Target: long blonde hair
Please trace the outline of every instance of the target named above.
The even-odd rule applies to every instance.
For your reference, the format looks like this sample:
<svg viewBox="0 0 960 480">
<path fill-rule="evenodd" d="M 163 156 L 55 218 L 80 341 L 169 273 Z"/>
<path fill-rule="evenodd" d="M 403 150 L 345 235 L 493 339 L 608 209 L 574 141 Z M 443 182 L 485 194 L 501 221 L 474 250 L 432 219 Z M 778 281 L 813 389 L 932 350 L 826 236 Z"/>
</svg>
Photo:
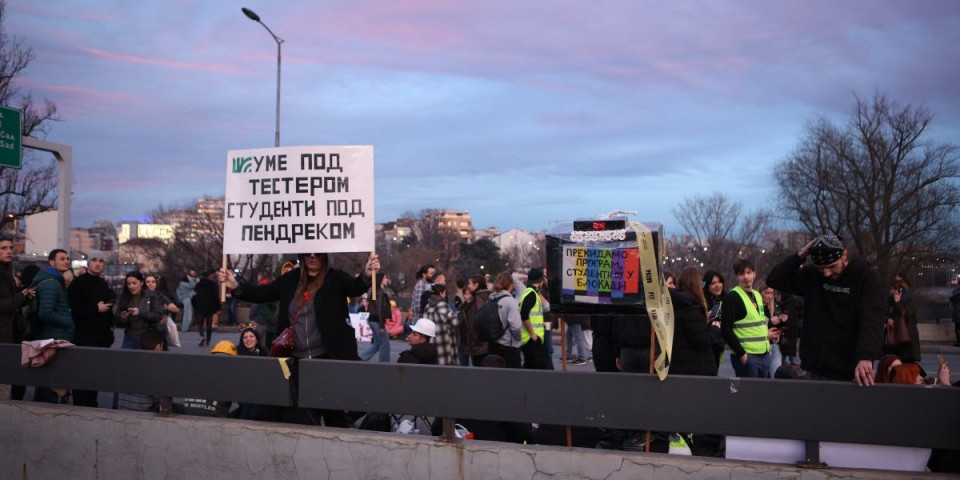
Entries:
<svg viewBox="0 0 960 480">
<path fill-rule="evenodd" d="M 323 285 L 326 274 L 329 268 L 328 255 L 324 254 L 318 257 L 321 263 L 320 269 L 314 279 L 310 280 L 307 268 L 305 264 L 301 266 L 300 279 L 296 293 L 297 307 L 299 309 L 303 307 L 306 302 L 314 298 L 315 294 Z M 300 263 L 305 263 L 306 256 L 301 256 L 302 262 Z"/>
</svg>

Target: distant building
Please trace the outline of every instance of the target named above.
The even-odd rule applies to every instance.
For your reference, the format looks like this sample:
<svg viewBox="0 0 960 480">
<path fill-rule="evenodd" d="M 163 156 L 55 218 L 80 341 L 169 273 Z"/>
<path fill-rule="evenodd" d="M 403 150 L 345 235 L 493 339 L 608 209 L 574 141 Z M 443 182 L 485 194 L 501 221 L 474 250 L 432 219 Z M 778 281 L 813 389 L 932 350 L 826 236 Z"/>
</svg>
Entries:
<svg viewBox="0 0 960 480">
<path fill-rule="evenodd" d="M 430 212 L 426 220 L 434 222 L 437 227 L 443 229 L 449 229 L 455 231 L 461 240 L 465 240 L 468 242 L 473 242 L 473 231 L 471 215 L 468 211 L 454 210 L 438 210 Z"/>
<path fill-rule="evenodd" d="M 205 237 L 218 237 L 222 235 L 224 216 L 224 197 L 200 197 L 193 208 L 185 209 L 170 210 L 163 213 L 162 218 L 163 222 L 172 226 L 179 240 L 188 243 L 194 243 Z"/>
<path fill-rule="evenodd" d="M 501 231 L 499 227 L 490 227 L 480 230 L 474 230 L 473 239 L 474 241 L 478 241 L 482 239 L 489 239 L 491 240 L 500 235 Z"/>
<path fill-rule="evenodd" d="M 149 222 L 135 221 L 122 221 L 117 224 L 117 236 L 119 244 L 123 244 L 133 239 L 156 239 L 168 244 L 174 238 L 174 226 L 170 224 L 160 223 L 153 223 L 152 220 L 144 219 Z"/>
<path fill-rule="evenodd" d="M 88 255 L 92 252 L 116 252 L 120 243 L 118 238 L 117 231 L 113 224 L 109 221 L 104 220 L 95 223 L 93 227 L 85 229 L 83 228 L 75 228 L 71 229 L 70 240 L 70 251 L 84 255 Z"/>
<path fill-rule="evenodd" d="M 511 229 L 490 239 L 498 246 L 501 252 L 513 259 L 515 264 L 518 268 L 525 269 L 533 267 L 543 267 L 545 263 L 545 232 L 541 231 L 532 232 L 518 229 Z"/>
<path fill-rule="evenodd" d="M 404 239 L 413 233 L 411 222 L 407 221 L 400 220 L 396 221 L 388 222 L 376 225 L 377 235 L 386 245 L 394 244 L 398 244 L 402 243 Z"/>
</svg>

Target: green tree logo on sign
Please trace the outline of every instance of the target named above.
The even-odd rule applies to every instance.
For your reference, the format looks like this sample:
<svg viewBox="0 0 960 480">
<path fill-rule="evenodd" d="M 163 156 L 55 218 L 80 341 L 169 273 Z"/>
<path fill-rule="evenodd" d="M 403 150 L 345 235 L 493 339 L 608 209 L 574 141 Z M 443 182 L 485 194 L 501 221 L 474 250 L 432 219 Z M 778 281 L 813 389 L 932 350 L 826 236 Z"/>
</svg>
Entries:
<svg viewBox="0 0 960 480">
<path fill-rule="evenodd" d="M 232 173 L 246 173 L 251 171 L 253 166 L 253 157 L 244 157 L 246 158 L 237 157 L 232 160 Z"/>
</svg>

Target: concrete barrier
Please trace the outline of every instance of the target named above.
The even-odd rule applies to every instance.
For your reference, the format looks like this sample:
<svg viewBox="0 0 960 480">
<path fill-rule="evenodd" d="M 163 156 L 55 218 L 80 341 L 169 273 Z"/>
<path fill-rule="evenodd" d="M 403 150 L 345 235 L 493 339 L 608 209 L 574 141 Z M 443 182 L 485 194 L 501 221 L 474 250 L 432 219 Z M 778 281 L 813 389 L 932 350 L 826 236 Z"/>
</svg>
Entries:
<svg viewBox="0 0 960 480">
<path fill-rule="evenodd" d="M 161 417 L 153 414 L 104 410 L 3 400 L 0 411 L 0 479 L 147 479 L 190 478 L 236 480 L 273 478 L 294 479 L 400 479 L 404 480 L 497 479 L 696 479 L 711 478 L 815 480 L 841 478 L 900 479 L 928 478 L 923 474 L 846 469 L 815 470 L 786 465 L 679 456 L 517 445 L 477 441 L 446 443 L 427 437 L 186 416 Z"/>
</svg>

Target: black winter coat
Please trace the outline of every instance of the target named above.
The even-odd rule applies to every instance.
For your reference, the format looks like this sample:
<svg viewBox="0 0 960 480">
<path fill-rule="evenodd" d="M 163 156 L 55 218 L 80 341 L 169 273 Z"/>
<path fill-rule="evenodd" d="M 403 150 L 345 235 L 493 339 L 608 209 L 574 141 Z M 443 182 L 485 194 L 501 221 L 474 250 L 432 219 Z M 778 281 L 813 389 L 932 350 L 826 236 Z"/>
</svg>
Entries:
<svg viewBox="0 0 960 480">
<path fill-rule="evenodd" d="M 411 349 L 401 352 L 398 363 L 407 364 L 422 364 L 437 365 L 438 360 L 437 346 L 432 343 L 424 343 L 413 346 Z"/>
<path fill-rule="evenodd" d="M 26 298 L 22 295 L 22 290 L 17 288 L 12 274 L 7 265 L 0 265 L 0 343 L 13 343 L 15 325 L 18 321 L 19 311 L 20 307 L 27 302 Z"/>
<path fill-rule="evenodd" d="M 103 277 L 86 273 L 75 278 L 68 288 L 68 295 L 71 312 L 75 325 L 75 336 L 79 338 L 88 335 L 113 335 L 112 330 L 114 322 L 114 316 L 111 310 L 104 312 L 99 312 L 98 307 L 99 302 L 111 303 L 115 301 L 115 294 Z"/>
<path fill-rule="evenodd" d="M 342 360 L 359 360 L 357 343 L 354 330 L 349 321 L 347 297 L 359 297 L 370 288 L 370 279 L 364 275 L 354 277 L 340 270 L 328 268 L 323 284 L 311 300 L 327 358 Z M 231 292 L 234 298 L 254 303 L 265 303 L 278 301 L 278 322 L 277 331 L 281 332 L 290 326 L 289 309 L 300 282 L 301 269 L 295 269 L 265 285 L 240 285 Z"/>
<path fill-rule="evenodd" d="M 713 347 L 722 344 L 719 327 L 711 326 L 707 322 L 706 311 L 704 306 L 698 304 L 698 299 L 691 294 L 670 289 L 671 299 L 673 303 L 675 324 L 673 344 L 669 374 L 714 376 L 718 370 Z"/>
<path fill-rule="evenodd" d="M 207 278 L 201 278 L 195 286 L 195 295 L 192 300 L 195 311 L 198 315 L 205 316 L 212 315 L 220 310 L 220 301 L 218 288 L 216 283 Z"/>
</svg>

